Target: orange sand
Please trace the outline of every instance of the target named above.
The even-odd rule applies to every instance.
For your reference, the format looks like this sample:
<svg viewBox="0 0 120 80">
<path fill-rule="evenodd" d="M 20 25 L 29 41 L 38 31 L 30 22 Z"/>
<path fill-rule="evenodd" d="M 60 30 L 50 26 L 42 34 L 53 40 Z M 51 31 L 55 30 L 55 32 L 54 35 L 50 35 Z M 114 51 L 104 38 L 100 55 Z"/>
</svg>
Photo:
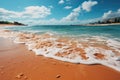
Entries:
<svg viewBox="0 0 120 80">
<path fill-rule="evenodd" d="M 28 51 L 26 47 L 22 44 L 16 44 L 11 41 L 6 39 L 0 38 L 0 80 L 120 80 L 120 72 L 114 70 L 110 68 L 100 65 L 92 65 L 74 64 L 60 61 L 49 58 L 48 58 L 41 56 L 36 56 L 32 51 Z"/>
</svg>

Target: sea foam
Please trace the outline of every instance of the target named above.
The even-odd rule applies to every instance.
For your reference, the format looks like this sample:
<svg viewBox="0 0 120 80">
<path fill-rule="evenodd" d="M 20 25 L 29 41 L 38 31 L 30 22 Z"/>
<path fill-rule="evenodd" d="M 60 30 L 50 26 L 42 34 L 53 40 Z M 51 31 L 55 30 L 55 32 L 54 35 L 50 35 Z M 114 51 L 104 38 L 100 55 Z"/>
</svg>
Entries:
<svg viewBox="0 0 120 80">
<path fill-rule="evenodd" d="M 28 50 L 34 51 L 36 55 L 44 55 L 42 56 L 53 58 L 58 60 L 65 61 L 73 63 L 91 64 L 101 64 L 112 68 L 118 71 L 120 71 L 120 50 L 119 45 L 120 47 L 120 42 L 112 39 L 108 39 L 103 37 L 98 36 L 86 37 L 82 37 L 75 39 L 68 38 L 64 37 L 57 37 L 53 35 L 55 34 L 47 33 L 39 35 L 28 33 L 17 32 L 5 31 L 0 31 L 0 37 L 11 38 L 13 39 L 15 43 L 25 44 L 28 48 Z"/>
</svg>

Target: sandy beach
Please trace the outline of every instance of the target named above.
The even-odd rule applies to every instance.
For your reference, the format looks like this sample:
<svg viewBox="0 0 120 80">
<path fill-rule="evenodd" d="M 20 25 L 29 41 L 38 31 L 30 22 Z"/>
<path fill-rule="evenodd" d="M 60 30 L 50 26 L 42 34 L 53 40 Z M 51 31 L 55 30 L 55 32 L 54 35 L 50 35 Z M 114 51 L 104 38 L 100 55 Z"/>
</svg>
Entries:
<svg viewBox="0 0 120 80">
<path fill-rule="evenodd" d="M 17 0 L 19 1 L 13 0 L 8 2 L 8 0 L 1 0 L 0 5 L 0 80 L 120 80 L 120 3 L 119 5 L 120 0 L 62 0 Z"/>
<path fill-rule="evenodd" d="M 14 26 L 16 25 L 10 24 L 0 24 L 0 27 L 10 26 Z"/>
<path fill-rule="evenodd" d="M 5 27 L 10 26 L 8 27 L 13 26 L 23 26 L 21 25 L 10 24 L 0 24 L 0 27 Z"/>
<path fill-rule="evenodd" d="M 110 68 L 100 65 L 88 65 L 78 64 L 74 64 L 53 59 L 44 57 L 45 56 L 36 56 L 33 51 L 28 51 L 25 45 L 21 44 L 17 44 L 12 42 L 12 41 L 8 39 L 0 38 L 0 80 L 119 80 L 120 78 L 120 72 L 114 70 Z"/>
</svg>

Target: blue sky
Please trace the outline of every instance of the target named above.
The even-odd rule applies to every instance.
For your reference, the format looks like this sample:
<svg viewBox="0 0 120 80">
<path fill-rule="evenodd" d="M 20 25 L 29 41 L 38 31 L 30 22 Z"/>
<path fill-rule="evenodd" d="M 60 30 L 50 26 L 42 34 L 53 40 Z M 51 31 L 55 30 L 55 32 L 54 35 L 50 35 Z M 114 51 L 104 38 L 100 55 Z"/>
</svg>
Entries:
<svg viewBox="0 0 120 80">
<path fill-rule="evenodd" d="M 120 16 L 120 1 L 118 0 L 16 0 L 18 1 L 14 0 L 7 1 L 9 0 L 2 0 L 4 1 L 0 1 L 0 19 L 3 20 L 17 21 L 29 24 L 64 24 L 78 24 L 90 22 L 98 20 L 102 18 L 107 18 L 116 16 Z"/>
</svg>

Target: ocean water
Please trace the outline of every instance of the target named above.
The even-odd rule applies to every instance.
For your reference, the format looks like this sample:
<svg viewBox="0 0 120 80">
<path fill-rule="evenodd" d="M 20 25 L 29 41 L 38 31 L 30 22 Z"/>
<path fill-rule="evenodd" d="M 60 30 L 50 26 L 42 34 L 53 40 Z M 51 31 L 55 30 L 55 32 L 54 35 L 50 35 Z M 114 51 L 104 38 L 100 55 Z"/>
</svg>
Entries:
<svg viewBox="0 0 120 80">
<path fill-rule="evenodd" d="M 40 34 L 43 34 L 47 32 L 52 33 L 57 35 L 66 36 L 79 36 L 83 35 L 96 36 L 103 36 L 107 37 L 120 38 L 120 25 L 108 26 L 92 26 L 94 27 L 88 26 L 77 26 L 61 25 L 42 25 L 44 26 L 40 25 L 35 25 L 37 26 L 27 26 L 19 27 L 21 26 L 17 27 L 18 26 L 14 27 L 8 27 L 5 29 L 16 31 L 28 32 Z"/>
<path fill-rule="evenodd" d="M 0 37 L 5 37 L 13 39 L 14 42 L 16 43 L 20 43 L 24 44 L 29 48 L 27 49 L 32 51 L 37 55 L 41 55 L 47 57 L 53 58 L 58 60 L 65 61 L 73 63 L 92 64 L 101 64 L 112 68 L 118 71 L 120 71 L 120 25 L 104 26 L 77 26 L 59 25 L 43 25 L 45 26 L 39 25 L 35 25 L 37 26 L 21 26 L 7 27 L 1 28 L 0 35 Z M 4 31 L 6 30 L 11 30 L 9 31 Z"/>
</svg>

